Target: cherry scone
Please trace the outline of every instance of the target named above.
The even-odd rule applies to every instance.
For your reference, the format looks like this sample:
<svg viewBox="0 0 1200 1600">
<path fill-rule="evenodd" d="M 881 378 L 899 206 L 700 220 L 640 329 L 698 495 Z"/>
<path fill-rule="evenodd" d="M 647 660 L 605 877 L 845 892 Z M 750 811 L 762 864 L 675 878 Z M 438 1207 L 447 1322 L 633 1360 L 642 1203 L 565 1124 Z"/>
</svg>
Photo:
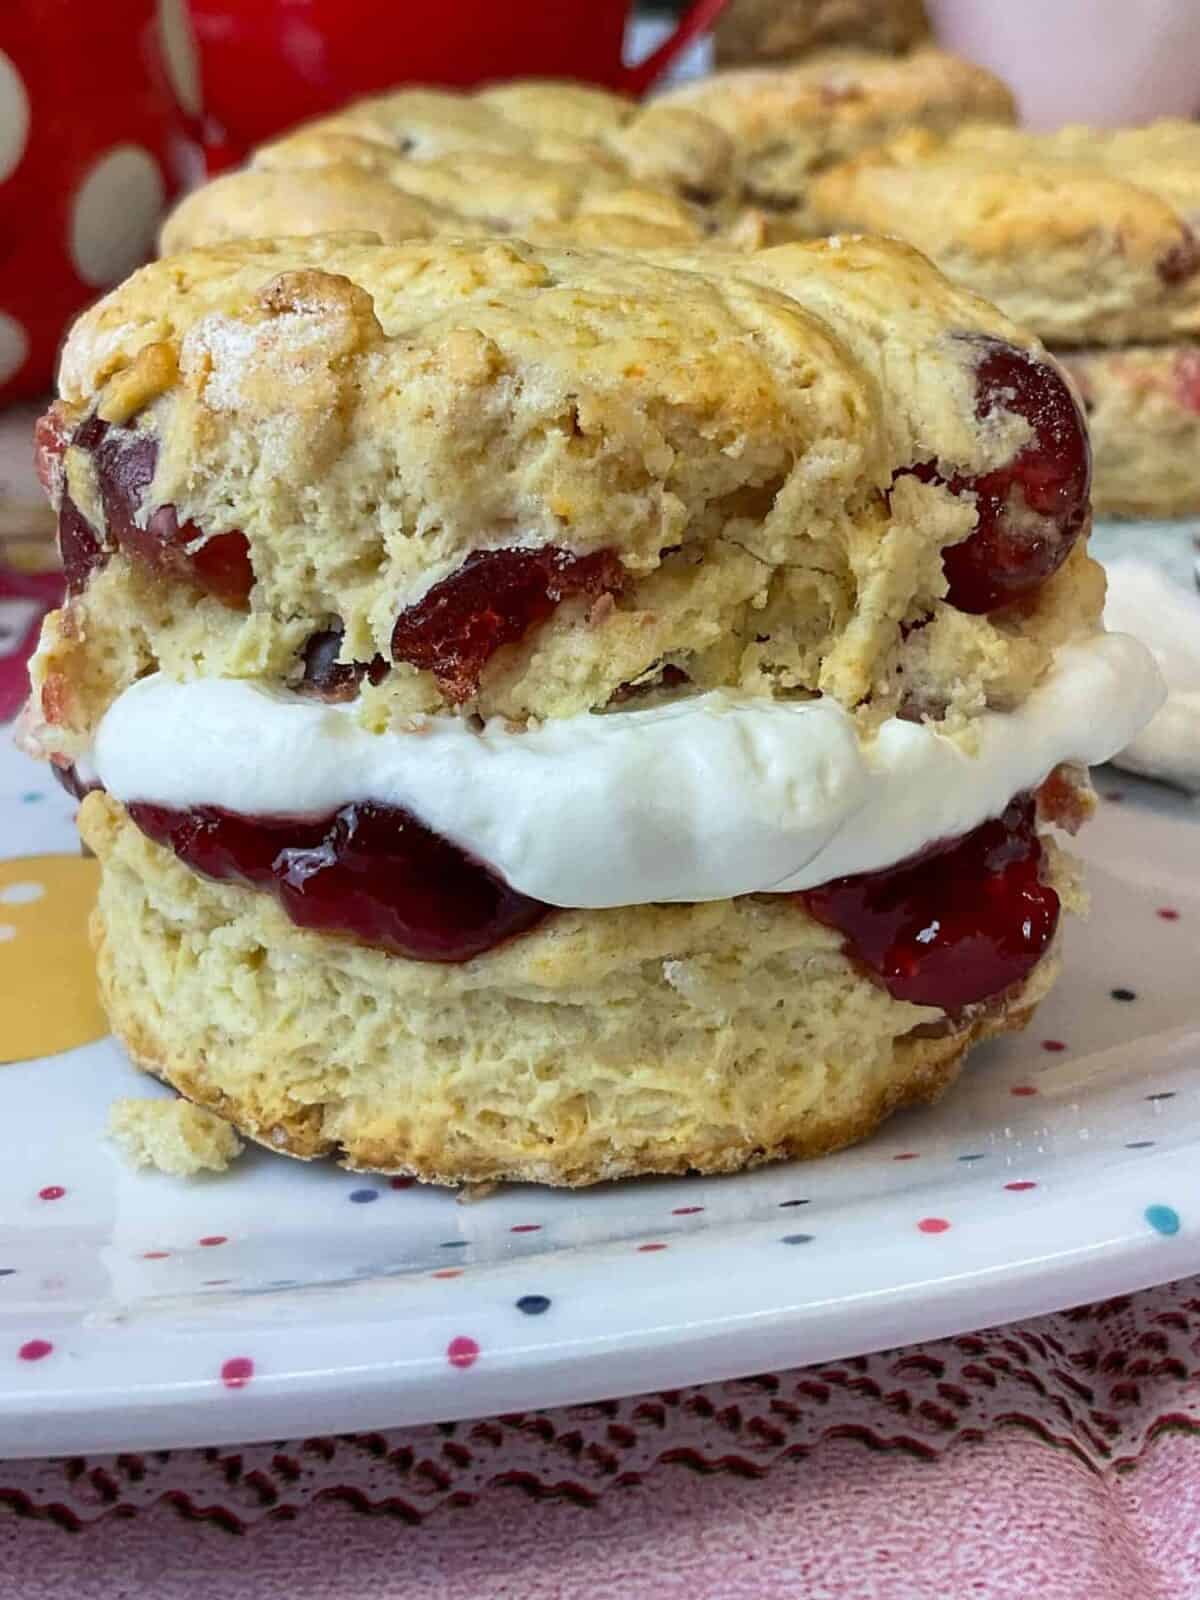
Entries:
<svg viewBox="0 0 1200 1600">
<path fill-rule="evenodd" d="M 508 241 L 384 243 L 330 236 L 203 249 L 144 268 L 77 322 L 64 349 L 59 397 L 39 426 L 39 464 L 57 511 L 70 598 L 44 625 L 23 737 L 81 794 L 80 828 L 103 868 L 93 933 L 106 1007 L 133 1060 L 270 1148 L 438 1181 L 525 1179 L 573 1185 L 634 1173 L 731 1170 L 777 1156 L 818 1154 L 864 1136 L 893 1108 L 940 1094 L 974 1041 L 1023 1024 L 1055 976 L 1062 911 L 1081 903 L 1073 867 L 1049 831 L 1081 822 L 1091 803 L 1085 766 L 1113 754 L 1157 707 L 1161 686 L 1143 648 L 1102 631 L 1103 574 L 1087 555 L 1089 443 L 1073 394 L 1039 344 L 902 244 L 851 238 L 748 254 L 589 254 Z"/>
</svg>

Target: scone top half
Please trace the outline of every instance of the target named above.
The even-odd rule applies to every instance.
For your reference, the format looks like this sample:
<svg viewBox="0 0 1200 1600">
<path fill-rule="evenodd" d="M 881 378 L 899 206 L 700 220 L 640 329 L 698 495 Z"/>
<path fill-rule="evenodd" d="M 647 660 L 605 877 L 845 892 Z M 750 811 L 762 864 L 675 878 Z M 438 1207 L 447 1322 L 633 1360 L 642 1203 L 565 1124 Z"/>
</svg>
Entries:
<svg viewBox="0 0 1200 1600">
<path fill-rule="evenodd" d="M 867 731 L 896 714 L 957 726 L 984 710 L 1017 707 L 1045 672 L 1059 642 L 1096 628 L 1104 584 L 1086 554 L 1088 457 L 1077 409 L 1056 368 L 1011 324 L 899 244 L 854 239 L 783 247 L 741 260 L 554 252 L 522 244 L 425 241 L 393 246 L 350 236 L 237 244 L 147 266 L 76 323 L 63 356 L 60 398 L 40 427 L 40 464 L 57 508 L 71 599 L 49 623 L 33 670 L 45 745 L 63 762 L 83 755 L 113 700 L 147 673 L 244 679 L 314 695 L 355 697 L 361 721 L 379 730 L 417 712 L 524 721 L 599 711 L 665 684 L 680 693 L 721 688 L 767 697 L 830 696 Z"/>
</svg>

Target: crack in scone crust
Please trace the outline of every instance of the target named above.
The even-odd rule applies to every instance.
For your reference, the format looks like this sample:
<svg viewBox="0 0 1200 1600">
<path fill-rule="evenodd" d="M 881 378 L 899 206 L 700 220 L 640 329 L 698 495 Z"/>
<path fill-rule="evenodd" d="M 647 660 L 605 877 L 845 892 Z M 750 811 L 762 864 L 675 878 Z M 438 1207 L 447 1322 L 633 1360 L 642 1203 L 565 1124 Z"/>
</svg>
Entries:
<svg viewBox="0 0 1200 1600">
<path fill-rule="evenodd" d="M 397 616 L 481 551 L 549 547 L 582 557 L 609 551 L 624 575 L 617 593 L 562 599 L 548 619 L 492 654 L 462 714 L 556 717 L 599 708 L 670 667 L 698 687 L 831 695 L 870 726 L 899 710 L 945 716 L 952 732 L 982 708 L 1019 705 L 1063 639 L 1091 631 L 1101 610 L 1103 578 L 1082 547 L 1020 609 L 972 617 L 947 604 L 941 552 L 972 532 L 973 500 L 898 472 L 919 460 L 968 478 L 1010 461 L 1029 442 L 1029 423 L 999 405 L 981 419 L 974 390 L 975 333 L 1029 347 L 1028 337 L 900 244 L 861 240 L 781 247 L 729 265 L 704 255 L 592 256 L 505 242 L 380 244 L 327 238 L 230 245 L 146 267 L 76 324 L 63 357 L 60 425 L 68 437 L 90 413 L 155 445 L 155 471 L 140 514 L 169 504 L 180 527 L 246 536 L 255 584 L 244 612 L 117 551 L 47 628 L 33 671 L 53 753 L 76 756 L 115 696 L 148 670 L 298 684 L 312 638 L 340 630 L 340 662 L 390 661 Z M 396 660 L 384 680 L 361 684 L 359 713 L 369 727 L 452 705 L 434 673 Z M 105 513 L 89 454 L 68 444 L 56 485 L 99 527 Z"/>
</svg>

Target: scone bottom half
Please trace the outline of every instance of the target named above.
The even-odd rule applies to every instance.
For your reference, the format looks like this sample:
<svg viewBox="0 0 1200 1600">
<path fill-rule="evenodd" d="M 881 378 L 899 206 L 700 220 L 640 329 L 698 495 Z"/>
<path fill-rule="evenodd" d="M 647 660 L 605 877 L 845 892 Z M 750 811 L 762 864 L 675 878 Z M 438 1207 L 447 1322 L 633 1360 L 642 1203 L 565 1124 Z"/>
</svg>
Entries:
<svg viewBox="0 0 1200 1600">
<path fill-rule="evenodd" d="M 94 760 L 110 710 L 145 680 L 233 680 L 340 716 L 382 740 L 501 727 L 510 735 L 731 696 L 738 707 L 821 702 L 864 742 L 897 725 L 932 726 L 969 750 L 978 717 L 1020 709 L 1065 645 L 1096 632 L 1104 583 L 1085 553 L 1090 457 L 1080 411 L 1056 367 L 989 306 L 951 288 L 914 252 L 870 240 L 783 247 L 733 265 L 675 256 L 640 259 L 437 241 L 397 247 L 320 237 L 201 251 L 147 268 L 80 320 L 64 354 L 61 396 L 38 428 L 38 467 L 56 508 L 70 598 L 47 622 L 35 666 L 28 737 L 82 795 L 81 830 L 104 868 L 93 932 L 109 1016 L 136 1061 L 273 1149 L 443 1182 L 507 1179 L 576 1184 L 643 1172 L 726 1171 L 778 1156 L 816 1154 L 861 1138 L 895 1107 L 941 1093 L 972 1040 L 1022 1024 L 1054 976 L 1061 907 L 1079 902 L 1070 864 L 1041 830 L 1079 822 L 1091 804 L 1085 770 L 1067 761 L 955 838 L 933 837 L 887 864 L 788 892 L 753 891 L 693 902 L 565 905 L 514 886 L 492 862 L 395 799 L 367 793 L 321 809 L 255 811 L 160 793 L 108 792 Z"/>
</svg>

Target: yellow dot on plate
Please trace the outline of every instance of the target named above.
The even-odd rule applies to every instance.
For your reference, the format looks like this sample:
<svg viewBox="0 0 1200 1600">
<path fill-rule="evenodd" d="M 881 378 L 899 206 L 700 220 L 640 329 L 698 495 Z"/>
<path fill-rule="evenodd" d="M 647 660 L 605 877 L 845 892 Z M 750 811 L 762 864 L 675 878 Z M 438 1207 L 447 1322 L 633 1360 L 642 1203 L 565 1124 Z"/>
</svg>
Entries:
<svg viewBox="0 0 1200 1600">
<path fill-rule="evenodd" d="M 103 1037 L 109 1030 L 99 1002 L 87 925 L 98 882 L 98 864 L 94 860 L 63 854 L 0 861 L 0 902 L 5 908 L 0 930 L 0 1064 L 53 1055 Z"/>
</svg>

